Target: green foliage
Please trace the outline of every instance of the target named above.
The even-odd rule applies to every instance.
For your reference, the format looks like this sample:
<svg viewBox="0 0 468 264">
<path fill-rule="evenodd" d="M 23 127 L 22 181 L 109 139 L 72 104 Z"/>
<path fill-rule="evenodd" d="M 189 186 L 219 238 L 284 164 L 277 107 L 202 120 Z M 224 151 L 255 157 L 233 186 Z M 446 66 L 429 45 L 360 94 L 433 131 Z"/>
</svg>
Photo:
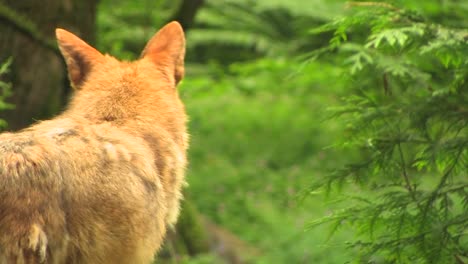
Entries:
<svg viewBox="0 0 468 264">
<path fill-rule="evenodd" d="M 11 58 L 0 64 L 0 111 L 10 109 L 12 109 L 14 106 L 10 104 L 5 101 L 12 93 L 11 88 L 11 83 L 3 81 L 2 77 L 9 73 L 9 68 L 12 62 Z M 7 124 L 5 120 L 1 119 L 0 120 L 0 128 L 6 128 Z"/>
<path fill-rule="evenodd" d="M 331 193 L 334 186 L 345 187 L 344 192 L 354 189 L 362 190 L 342 201 L 342 209 L 312 223 L 312 227 L 327 222 L 334 222 L 334 227 L 353 226 L 358 237 L 349 245 L 360 249 L 359 262 L 384 263 L 452 263 L 465 257 L 468 248 L 466 228 L 468 224 L 468 149 L 468 92 L 468 34 L 467 30 L 442 26 L 414 13 L 388 5 L 373 3 L 343 18 L 313 31 L 315 33 L 333 30 L 335 37 L 331 39 L 330 49 L 335 49 L 349 71 L 346 77 L 348 91 L 353 94 L 345 96 L 343 105 L 332 110 L 347 126 L 347 136 L 342 145 L 356 150 L 359 154 L 350 158 L 348 164 L 316 184 L 313 189 L 325 187 Z"/>
<path fill-rule="evenodd" d="M 183 99 L 190 114 L 191 147 L 190 152 L 190 167 L 188 171 L 189 197 L 199 206 L 199 210 L 259 249 L 264 254 L 253 263 L 343 263 L 349 253 L 344 251 L 344 247 L 337 242 L 348 238 L 344 233 L 325 244 L 328 232 L 316 231 L 313 237 L 303 232 L 304 224 L 311 216 L 310 209 L 317 215 L 325 213 L 328 207 L 320 196 L 298 204 L 297 196 L 304 187 L 316 178 L 323 176 L 323 168 L 332 168 L 337 159 L 332 153 L 326 153 L 322 150 L 336 135 L 331 128 L 336 125 L 323 123 L 327 105 L 338 100 L 330 91 L 337 91 L 343 84 L 336 81 L 341 71 L 332 65 L 315 63 L 303 64 L 293 59 L 264 59 L 232 64 L 228 72 L 218 73 L 214 77 L 209 75 L 188 76 L 181 89 Z M 344 252 L 336 255 L 329 253 L 335 250 Z"/>
</svg>

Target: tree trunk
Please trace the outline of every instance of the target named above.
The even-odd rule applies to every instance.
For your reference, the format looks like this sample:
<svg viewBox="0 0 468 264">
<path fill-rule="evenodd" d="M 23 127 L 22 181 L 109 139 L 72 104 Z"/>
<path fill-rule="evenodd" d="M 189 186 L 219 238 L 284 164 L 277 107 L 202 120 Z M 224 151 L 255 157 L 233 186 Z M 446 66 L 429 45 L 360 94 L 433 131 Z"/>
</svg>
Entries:
<svg viewBox="0 0 468 264">
<path fill-rule="evenodd" d="M 8 122 L 10 130 L 16 130 L 27 126 L 37 120 L 48 118 L 58 112 L 65 104 L 69 89 L 65 68 L 61 57 L 55 47 L 55 27 L 62 27 L 75 33 L 90 43 L 94 42 L 95 34 L 96 0 L 44 0 L 40 1 L 30 0 L 2 0 L 0 4 L 0 59 L 1 63 L 9 57 L 13 58 L 10 73 L 7 77 L 12 84 L 13 94 L 7 101 L 15 105 L 15 109 L 3 111 L 0 116 Z"/>
<path fill-rule="evenodd" d="M 183 0 L 177 12 L 171 20 L 175 20 L 181 23 L 182 27 L 186 30 L 192 26 L 195 18 L 195 16 L 198 11 L 202 6 L 204 4 L 204 0 Z"/>
<path fill-rule="evenodd" d="M 182 200 L 182 210 L 175 230 L 169 232 L 162 250 L 158 255 L 156 263 L 176 263 L 185 256 L 195 256 L 208 253 L 216 257 L 218 263 L 243 264 L 254 263 L 254 259 L 262 255 L 262 252 L 255 247 L 243 241 L 233 233 L 211 221 L 205 216 L 199 213 L 194 205 L 188 200 Z"/>
</svg>

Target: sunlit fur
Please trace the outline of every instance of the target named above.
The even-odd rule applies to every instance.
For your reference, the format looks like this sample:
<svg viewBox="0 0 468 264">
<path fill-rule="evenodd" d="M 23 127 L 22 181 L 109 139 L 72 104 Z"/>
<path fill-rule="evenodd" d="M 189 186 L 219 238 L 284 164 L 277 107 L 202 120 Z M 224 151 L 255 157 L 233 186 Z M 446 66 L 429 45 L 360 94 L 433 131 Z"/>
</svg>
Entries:
<svg viewBox="0 0 468 264">
<path fill-rule="evenodd" d="M 134 62 L 121 62 L 111 56 L 103 55 L 67 31 L 57 30 L 58 43 L 68 67 L 70 79 L 76 91 L 66 111 L 52 120 L 40 122 L 18 133 L 3 133 L 0 137 L 0 263 L 151 263 L 164 238 L 168 226 L 174 224 L 177 218 L 186 162 L 187 137 L 185 112 L 175 87 L 183 75 L 183 61 L 185 45 L 183 31 L 178 23 L 172 22 L 159 31 L 149 42 L 140 59 Z"/>
</svg>

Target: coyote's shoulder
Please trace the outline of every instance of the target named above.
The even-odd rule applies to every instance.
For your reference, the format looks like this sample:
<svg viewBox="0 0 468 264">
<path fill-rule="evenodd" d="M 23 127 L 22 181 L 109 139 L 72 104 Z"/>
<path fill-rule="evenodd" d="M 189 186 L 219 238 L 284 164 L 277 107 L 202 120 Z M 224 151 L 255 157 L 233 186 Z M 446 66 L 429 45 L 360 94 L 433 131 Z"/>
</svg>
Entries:
<svg viewBox="0 0 468 264">
<path fill-rule="evenodd" d="M 178 23 L 171 23 L 157 33 L 149 43 L 138 61 L 121 63 L 107 55 L 103 55 L 70 33 L 61 30 L 57 32 L 59 45 L 66 60 L 72 85 L 76 88 L 75 95 L 66 111 L 54 119 L 41 122 L 19 132 L 0 134 L 0 264 L 7 263 L 150 263 L 163 240 L 167 226 L 173 224 L 177 218 L 186 159 L 187 137 L 185 125 L 186 119 L 183 106 L 178 97 L 175 86 L 183 76 L 183 60 L 184 46 L 183 33 Z"/>
</svg>

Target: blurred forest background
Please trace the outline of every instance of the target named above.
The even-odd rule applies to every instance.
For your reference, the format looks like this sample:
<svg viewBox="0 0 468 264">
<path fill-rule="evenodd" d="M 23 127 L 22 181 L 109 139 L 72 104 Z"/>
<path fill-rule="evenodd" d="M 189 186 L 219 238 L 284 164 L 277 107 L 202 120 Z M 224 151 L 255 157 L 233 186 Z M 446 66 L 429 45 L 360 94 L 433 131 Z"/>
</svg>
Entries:
<svg viewBox="0 0 468 264">
<path fill-rule="evenodd" d="M 153 33 L 170 20 L 180 20 L 187 33 L 186 77 L 179 88 L 190 117 L 191 148 L 186 199 L 181 217 L 175 232 L 171 233 L 163 251 L 158 257 L 159 263 L 468 263 L 468 0 L 403 0 L 363 2 L 348 2 L 337 0 L 99 0 L 58 0 L 28 1 L 0 0 L 0 105 L 3 129 L 16 130 L 61 111 L 71 93 L 62 59 L 55 44 L 54 29 L 60 27 L 72 31 L 102 51 L 121 59 L 135 59 Z"/>
</svg>

